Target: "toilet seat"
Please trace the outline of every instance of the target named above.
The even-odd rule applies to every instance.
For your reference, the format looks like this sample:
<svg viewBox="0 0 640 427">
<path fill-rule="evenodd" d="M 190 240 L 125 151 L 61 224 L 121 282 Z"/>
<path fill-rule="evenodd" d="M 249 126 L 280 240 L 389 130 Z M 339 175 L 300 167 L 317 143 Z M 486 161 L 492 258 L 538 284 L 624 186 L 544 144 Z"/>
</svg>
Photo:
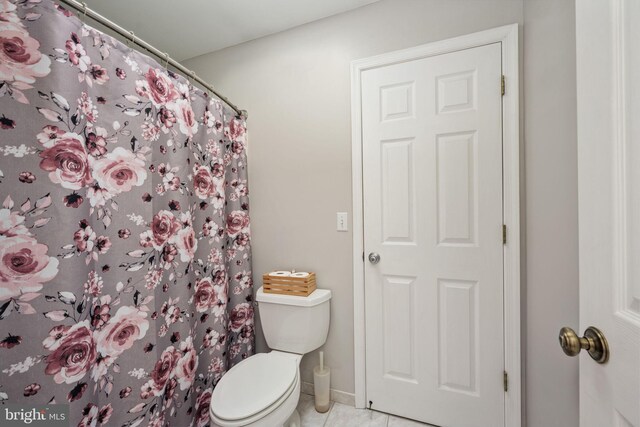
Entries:
<svg viewBox="0 0 640 427">
<path fill-rule="evenodd" d="M 244 360 L 227 372 L 216 386 L 211 399 L 211 412 L 218 420 L 237 425 L 249 424 L 264 417 L 279 407 L 291 394 L 296 388 L 298 381 L 298 358 L 288 354 L 275 351 L 274 352 L 257 354 Z"/>
</svg>

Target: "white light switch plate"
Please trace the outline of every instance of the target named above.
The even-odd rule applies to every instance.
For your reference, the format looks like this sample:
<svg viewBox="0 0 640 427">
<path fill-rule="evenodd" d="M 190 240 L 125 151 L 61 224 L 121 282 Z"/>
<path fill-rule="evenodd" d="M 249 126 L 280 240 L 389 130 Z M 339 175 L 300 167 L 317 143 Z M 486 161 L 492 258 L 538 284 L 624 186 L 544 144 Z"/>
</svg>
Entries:
<svg viewBox="0 0 640 427">
<path fill-rule="evenodd" d="M 337 215 L 337 231 L 345 232 L 348 231 L 348 213 L 346 212 L 338 212 Z"/>
</svg>

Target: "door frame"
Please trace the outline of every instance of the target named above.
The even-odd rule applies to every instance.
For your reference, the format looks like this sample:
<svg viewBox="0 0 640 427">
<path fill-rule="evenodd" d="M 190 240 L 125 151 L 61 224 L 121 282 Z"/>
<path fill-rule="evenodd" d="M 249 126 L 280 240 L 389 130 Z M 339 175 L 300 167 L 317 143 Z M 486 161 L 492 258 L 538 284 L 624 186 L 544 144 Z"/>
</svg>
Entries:
<svg viewBox="0 0 640 427">
<path fill-rule="evenodd" d="M 366 358 L 365 335 L 366 327 L 365 308 L 363 190 L 361 89 L 361 75 L 364 71 L 376 68 L 481 46 L 494 43 L 501 43 L 502 55 L 502 71 L 505 78 L 505 93 L 502 98 L 503 140 L 503 219 L 508 231 L 507 243 L 503 247 L 504 307 L 504 349 L 505 371 L 509 374 L 508 390 L 505 394 L 505 427 L 520 427 L 522 422 L 521 396 L 522 392 L 521 357 L 521 322 L 520 253 L 521 249 L 520 224 L 520 160 L 518 24 L 513 24 L 358 60 L 351 61 L 352 157 L 353 240 L 354 344 L 355 392 L 355 407 L 366 408 Z"/>
</svg>

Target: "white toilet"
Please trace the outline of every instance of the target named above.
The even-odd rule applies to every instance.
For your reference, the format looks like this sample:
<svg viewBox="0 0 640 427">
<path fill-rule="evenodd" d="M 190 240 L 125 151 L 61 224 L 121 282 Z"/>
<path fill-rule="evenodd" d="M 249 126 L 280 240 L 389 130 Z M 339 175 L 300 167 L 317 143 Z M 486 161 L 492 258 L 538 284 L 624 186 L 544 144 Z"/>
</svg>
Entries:
<svg viewBox="0 0 640 427">
<path fill-rule="evenodd" d="M 210 416 L 213 423 L 222 427 L 248 426 L 253 427 L 300 427 L 300 419 L 296 408 L 299 400 L 301 383 L 299 367 L 303 355 L 316 349 L 325 343 L 329 327 L 331 290 L 317 289 L 307 297 L 283 295 L 266 293 L 260 287 L 256 296 L 259 308 L 261 323 L 267 343 L 272 350 L 270 353 L 260 353 L 250 357 L 236 365 L 225 374 L 216 386 L 211 397 Z"/>
</svg>

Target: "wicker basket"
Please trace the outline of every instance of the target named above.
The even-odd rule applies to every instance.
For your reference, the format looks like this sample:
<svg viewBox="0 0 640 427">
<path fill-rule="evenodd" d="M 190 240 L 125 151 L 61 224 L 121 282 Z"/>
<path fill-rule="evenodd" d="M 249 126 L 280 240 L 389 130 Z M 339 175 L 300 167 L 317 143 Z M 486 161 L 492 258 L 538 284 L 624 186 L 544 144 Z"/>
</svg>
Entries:
<svg viewBox="0 0 640 427">
<path fill-rule="evenodd" d="M 268 272 L 263 275 L 263 290 L 267 293 L 298 296 L 305 297 L 311 294 L 316 288 L 316 274 L 311 272 L 308 276 L 303 278 L 283 276 L 270 276 Z"/>
</svg>

